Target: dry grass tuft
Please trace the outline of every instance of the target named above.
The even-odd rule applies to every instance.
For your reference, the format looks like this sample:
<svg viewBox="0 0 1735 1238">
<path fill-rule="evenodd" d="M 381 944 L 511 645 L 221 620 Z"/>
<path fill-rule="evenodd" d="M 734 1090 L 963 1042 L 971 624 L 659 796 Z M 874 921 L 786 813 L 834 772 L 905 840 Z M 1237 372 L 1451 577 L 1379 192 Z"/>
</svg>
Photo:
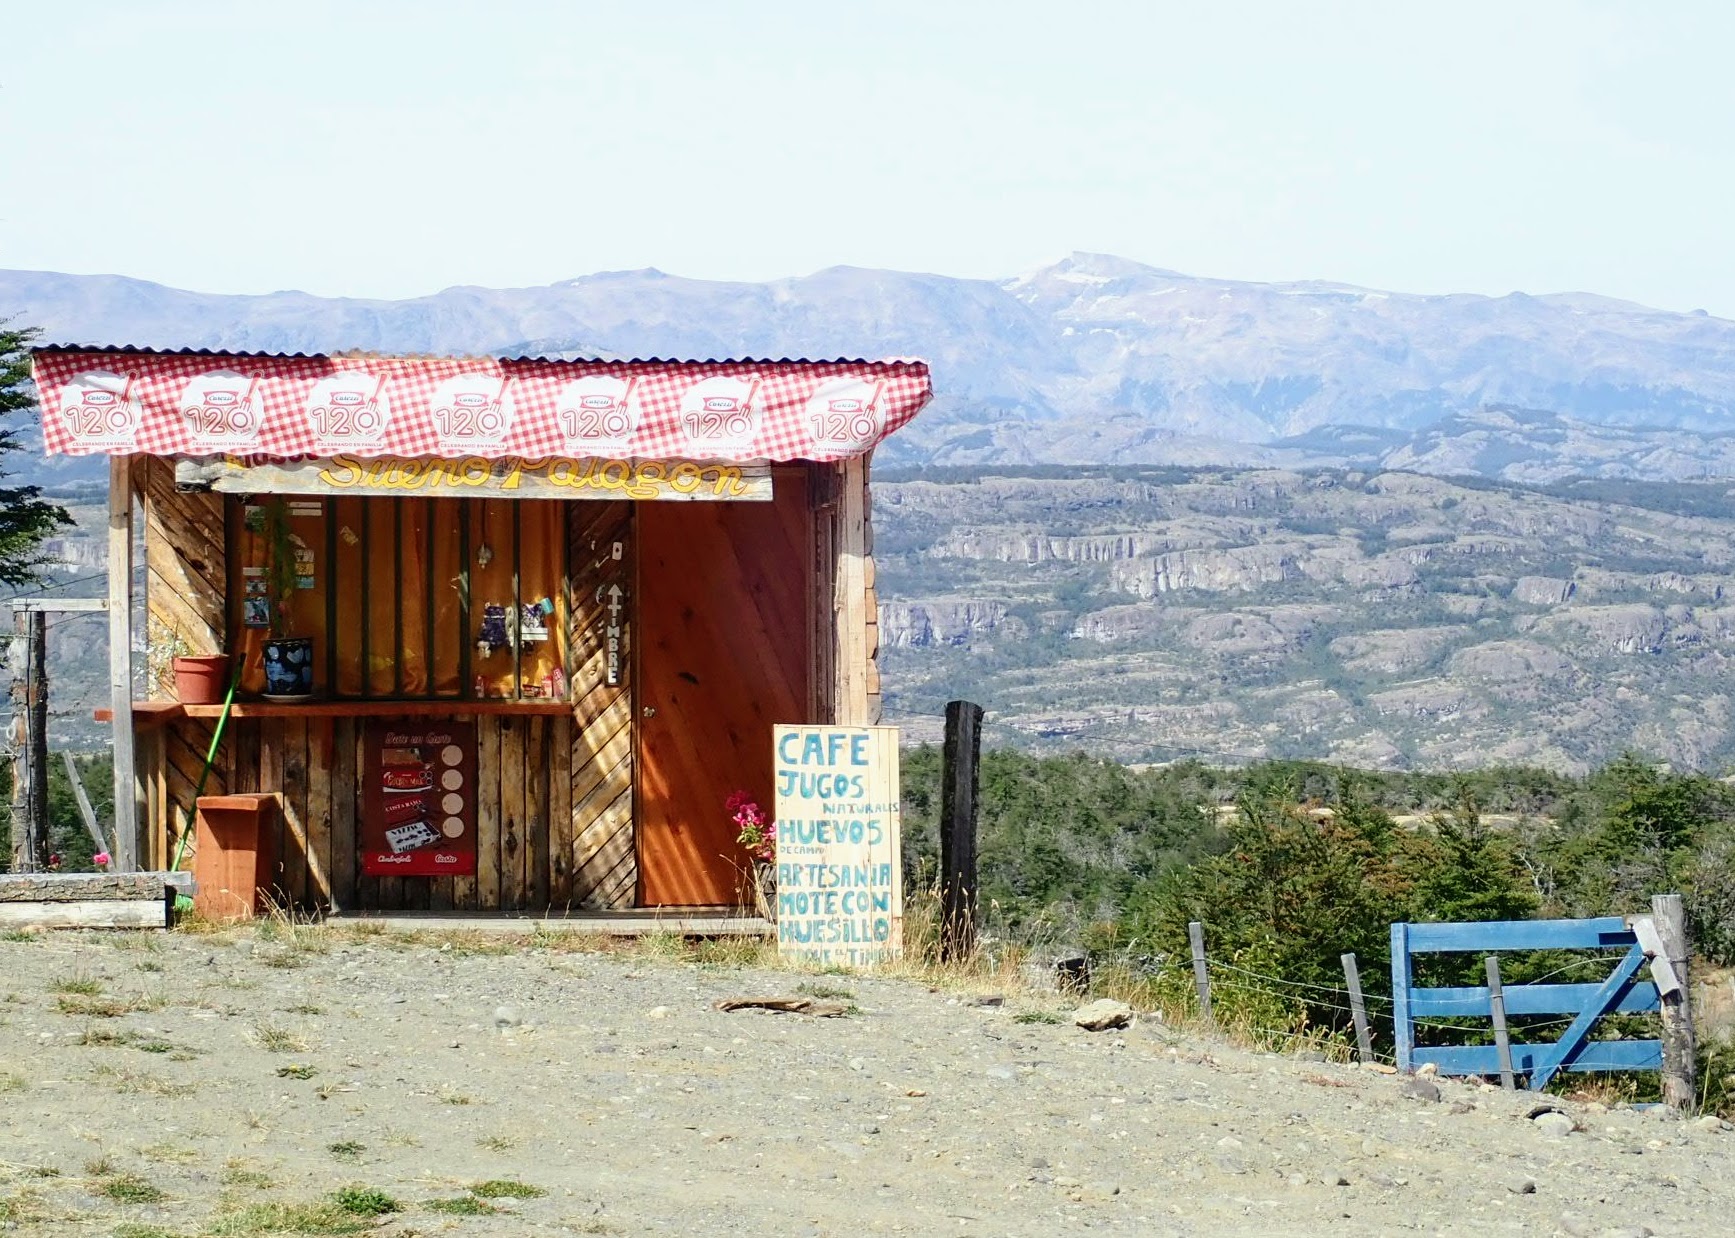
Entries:
<svg viewBox="0 0 1735 1238">
<path fill-rule="evenodd" d="M 264 1051 L 277 1053 L 305 1053 L 311 1049 L 311 1040 L 305 1031 L 269 1020 L 262 1020 L 255 1023 L 249 1032 L 250 1038 Z"/>
<path fill-rule="evenodd" d="M 99 995 L 104 987 L 99 979 L 82 973 L 71 976 L 58 978 L 50 982 L 50 991 L 60 994 L 77 995 L 92 997 Z"/>
</svg>

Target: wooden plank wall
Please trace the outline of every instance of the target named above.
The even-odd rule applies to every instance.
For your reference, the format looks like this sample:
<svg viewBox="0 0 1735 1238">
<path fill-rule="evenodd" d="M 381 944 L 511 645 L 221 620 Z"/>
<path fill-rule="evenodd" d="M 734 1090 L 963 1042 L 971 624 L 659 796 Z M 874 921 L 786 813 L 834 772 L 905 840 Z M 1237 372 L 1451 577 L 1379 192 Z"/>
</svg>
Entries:
<svg viewBox="0 0 1735 1238">
<path fill-rule="evenodd" d="M 222 653 L 225 645 L 226 541 L 222 496 L 208 493 L 182 493 L 175 490 L 173 462 L 162 457 L 140 457 L 136 475 L 143 502 L 145 533 L 148 693 L 151 699 L 177 699 L 171 668 L 173 656 Z"/>
<path fill-rule="evenodd" d="M 149 699 L 177 699 L 171 663 L 177 655 L 221 653 L 224 649 L 226 564 L 224 515 L 221 496 L 178 492 L 174 484 L 173 461 L 143 455 L 134 461 L 133 480 L 143 513 L 146 638 L 146 694 Z M 175 839 L 193 821 L 193 799 L 214 728 L 210 720 L 184 719 L 138 736 L 138 772 L 145 789 L 147 822 L 142 859 L 150 867 L 165 868 L 172 862 Z M 227 789 L 230 755 L 221 752 L 205 784 L 205 794 L 223 794 Z"/>
<path fill-rule="evenodd" d="M 624 908 L 637 904 L 638 869 L 634 817 L 634 705 L 629 617 L 636 603 L 634 506 L 625 502 L 569 503 L 568 613 L 571 617 L 569 674 L 575 702 L 567 756 L 561 771 L 568 775 L 562 799 L 551 805 L 551 896 L 555 907 Z M 610 589 L 622 590 L 620 683 L 610 686 L 606 681 Z"/>
<path fill-rule="evenodd" d="M 495 715 L 453 718 L 475 723 L 479 740 L 478 873 L 470 877 L 406 878 L 363 876 L 359 870 L 357 834 L 367 717 L 278 717 L 235 720 L 224 745 L 231 762 L 222 781 L 238 792 L 277 791 L 279 800 L 273 843 L 280 898 L 305 909 L 492 910 L 559 911 L 556 857 L 549 844 L 571 747 L 572 725 L 566 717 Z"/>
</svg>

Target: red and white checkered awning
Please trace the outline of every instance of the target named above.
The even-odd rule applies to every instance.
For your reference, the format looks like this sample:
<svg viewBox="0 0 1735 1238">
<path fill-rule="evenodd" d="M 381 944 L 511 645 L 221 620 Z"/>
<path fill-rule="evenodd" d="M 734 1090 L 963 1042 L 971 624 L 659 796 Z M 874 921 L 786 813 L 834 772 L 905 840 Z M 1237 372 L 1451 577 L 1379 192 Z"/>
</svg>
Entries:
<svg viewBox="0 0 1735 1238">
<path fill-rule="evenodd" d="M 922 361 L 573 361 L 365 356 L 345 357 L 152 352 L 127 349 L 43 348 L 33 354 L 47 451 L 64 454 L 234 455 L 285 459 L 312 456 L 542 458 L 547 456 L 831 461 L 862 454 L 914 417 L 932 396 L 928 367 Z"/>
</svg>

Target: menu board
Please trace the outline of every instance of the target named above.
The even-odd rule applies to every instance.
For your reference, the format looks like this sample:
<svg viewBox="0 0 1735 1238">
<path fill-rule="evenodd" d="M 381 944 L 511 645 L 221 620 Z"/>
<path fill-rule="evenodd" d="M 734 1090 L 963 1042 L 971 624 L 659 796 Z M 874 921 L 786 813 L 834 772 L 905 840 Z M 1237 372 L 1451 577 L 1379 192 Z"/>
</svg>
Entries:
<svg viewBox="0 0 1735 1238">
<path fill-rule="evenodd" d="M 896 959 L 901 954 L 902 898 L 898 730 L 891 727 L 778 726 L 774 727 L 777 934 L 780 955 L 819 965 L 865 966 Z"/>
<path fill-rule="evenodd" d="M 420 876 L 475 875 L 477 866 L 476 821 L 476 744 L 474 723 L 439 721 L 371 723 L 364 732 L 363 795 L 360 843 L 363 874 L 375 876 Z"/>
</svg>

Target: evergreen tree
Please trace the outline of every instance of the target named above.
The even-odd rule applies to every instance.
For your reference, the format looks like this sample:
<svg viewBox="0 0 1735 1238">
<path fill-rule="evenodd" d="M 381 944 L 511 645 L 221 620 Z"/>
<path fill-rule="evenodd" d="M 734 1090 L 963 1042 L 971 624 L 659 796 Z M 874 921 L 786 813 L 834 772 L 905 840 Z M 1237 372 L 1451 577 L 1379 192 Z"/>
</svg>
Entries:
<svg viewBox="0 0 1735 1238">
<path fill-rule="evenodd" d="M 1418 836 L 1405 864 L 1414 873 L 1411 913 L 1413 919 L 1452 922 L 1525 919 L 1537 911 L 1537 898 L 1510 839 L 1486 826 L 1473 795 L 1464 787 L 1453 810 L 1432 815 L 1433 837 Z"/>
<path fill-rule="evenodd" d="M 0 583 L 14 587 L 32 582 L 43 564 L 38 550 L 43 539 L 70 521 L 64 509 L 41 498 L 38 486 L 0 486 Z M 17 426 L 7 423 L 13 414 L 27 413 L 35 406 L 30 381 L 28 346 L 36 331 L 29 329 L 11 329 L 0 324 L 0 458 L 19 448 Z M 0 479 L 8 474 L 0 464 Z"/>
</svg>

